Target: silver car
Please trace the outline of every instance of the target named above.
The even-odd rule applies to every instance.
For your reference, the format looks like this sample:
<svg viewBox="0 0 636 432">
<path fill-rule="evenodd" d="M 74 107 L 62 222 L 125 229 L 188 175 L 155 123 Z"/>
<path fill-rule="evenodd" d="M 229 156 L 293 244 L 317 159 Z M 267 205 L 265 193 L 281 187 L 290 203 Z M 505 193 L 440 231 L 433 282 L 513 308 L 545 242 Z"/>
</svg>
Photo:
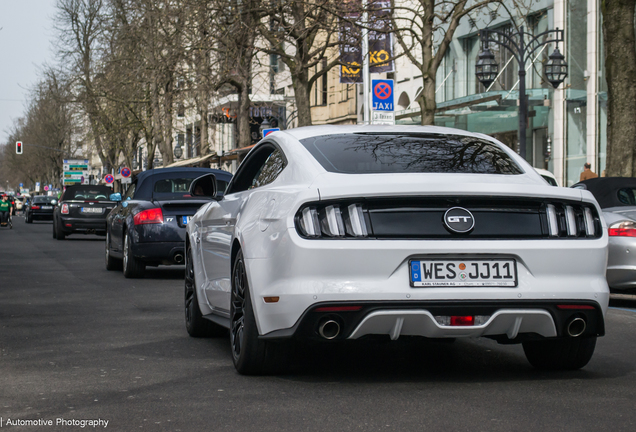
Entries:
<svg viewBox="0 0 636 432">
<path fill-rule="evenodd" d="M 603 215 L 608 227 L 609 241 L 609 251 L 606 278 L 611 291 L 624 291 L 636 289 L 636 178 L 607 177 L 587 180 L 577 183 L 573 187 L 590 191 L 594 195 L 602 209 Z"/>
</svg>

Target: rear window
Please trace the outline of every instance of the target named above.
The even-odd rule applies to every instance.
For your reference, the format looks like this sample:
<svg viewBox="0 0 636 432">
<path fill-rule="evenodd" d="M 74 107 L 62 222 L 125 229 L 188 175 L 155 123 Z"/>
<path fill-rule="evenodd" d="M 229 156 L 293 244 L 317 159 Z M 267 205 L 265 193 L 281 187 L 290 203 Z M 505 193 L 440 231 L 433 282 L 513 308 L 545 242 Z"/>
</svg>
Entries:
<svg viewBox="0 0 636 432">
<path fill-rule="evenodd" d="M 57 200 L 57 198 L 52 196 L 37 196 L 39 197 L 34 197 L 33 200 L 34 203 L 50 203 Z"/>
<path fill-rule="evenodd" d="M 174 178 L 157 180 L 154 185 L 154 194 L 155 198 L 164 199 L 191 198 L 189 191 L 190 186 L 193 180 L 201 175 L 201 173 L 197 173 L 197 177 L 189 178 Z M 218 193 L 223 194 L 227 188 L 228 182 L 217 179 L 217 185 Z"/>
<path fill-rule="evenodd" d="M 515 162 L 499 147 L 487 141 L 472 137 L 445 135 L 408 135 L 386 134 L 340 134 L 314 137 L 301 140 L 302 144 L 328 172 L 354 174 L 389 173 L 466 173 L 515 175 L 523 172 Z"/>
<path fill-rule="evenodd" d="M 636 189 L 632 188 L 622 188 L 618 190 L 617 195 L 618 199 L 622 204 L 630 206 L 636 206 Z"/>
<path fill-rule="evenodd" d="M 110 188 L 104 187 L 106 188 L 77 189 L 71 190 L 67 190 L 64 195 L 64 200 L 88 200 L 105 201 L 109 200 L 109 196 L 112 192 Z"/>
</svg>

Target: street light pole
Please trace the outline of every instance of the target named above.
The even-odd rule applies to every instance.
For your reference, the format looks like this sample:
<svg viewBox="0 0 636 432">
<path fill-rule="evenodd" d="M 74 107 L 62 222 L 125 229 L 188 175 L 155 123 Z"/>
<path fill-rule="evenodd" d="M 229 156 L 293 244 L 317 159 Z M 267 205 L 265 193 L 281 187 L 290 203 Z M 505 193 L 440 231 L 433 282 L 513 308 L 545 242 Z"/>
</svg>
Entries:
<svg viewBox="0 0 636 432">
<path fill-rule="evenodd" d="M 534 36 L 529 33 L 525 33 L 523 25 L 517 33 L 505 33 L 500 31 L 485 29 L 480 32 L 482 45 L 482 49 L 475 67 L 478 80 L 487 88 L 493 83 L 498 74 L 498 65 L 488 47 L 491 41 L 509 50 L 518 62 L 519 72 L 519 98 L 518 131 L 519 153 L 522 158 L 526 159 L 526 135 L 528 111 L 528 100 L 526 94 L 526 61 L 536 51 L 543 46 L 552 43 L 556 43 L 556 49 L 550 56 L 545 68 L 545 73 L 549 82 L 556 88 L 563 82 L 567 75 L 567 64 L 558 49 L 558 43 L 564 41 L 563 30 L 556 29 L 546 31 Z M 529 36 L 529 40 L 526 45 L 525 38 Z M 494 33 L 499 38 L 491 38 Z M 544 36 L 547 40 L 541 41 Z"/>
</svg>

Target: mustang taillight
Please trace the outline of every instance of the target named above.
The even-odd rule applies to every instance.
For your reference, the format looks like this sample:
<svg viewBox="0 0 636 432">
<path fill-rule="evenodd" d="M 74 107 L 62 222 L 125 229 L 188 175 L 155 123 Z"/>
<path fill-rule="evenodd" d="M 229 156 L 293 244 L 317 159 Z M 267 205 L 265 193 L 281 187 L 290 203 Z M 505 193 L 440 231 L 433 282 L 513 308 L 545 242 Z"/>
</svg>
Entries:
<svg viewBox="0 0 636 432">
<path fill-rule="evenodd" d="M 66 204 L 62 204 L 61 209 L 61 213 L 64 214 L 69 214 L 69 205 L 65 203 Z"/>
<path fill-rule="evenodd" d="M 628 221 L 623 221 L 611 224 L 608 230 L 609 236 L 619 236 L 632 237 L 636 237 L 636 222 Z"/>
<path fill-rule="evenodd" d="M 32 210 L 38 209 L 42 208 L 38 205 L 32 205 Z"/>
<path fill-rule="evenodd" d="M 134 225 L 147 224 L 159 224 L 164 222 L 163 216 L 161 208 L 154 208 L 150 209 L 144 210 L 133 216 Z"/>
<path fill-rule="evenodd" d="M 325 204 L 323 205 L 313 205 L 302 208 L 296 216 L 296 223 L 297 229 L 303 237 L 314 238 L 342 238 L 347 237 L 360 238 L 364 238 L 368 236 L 368 232 L 363 209 L 360 204 L 351 204 L 347 205 L 335 204 Z"/>
<path fill-rule="evenodd" d="M 572 237 L 576 238 L 595 237 L 600 236 L 600 221 L 594 209 L 590 206 L 586 206 L 554 203 L 546 205 L 545 210 L 547 219 L 548 233 L 550 237 Z"/>
</svg>

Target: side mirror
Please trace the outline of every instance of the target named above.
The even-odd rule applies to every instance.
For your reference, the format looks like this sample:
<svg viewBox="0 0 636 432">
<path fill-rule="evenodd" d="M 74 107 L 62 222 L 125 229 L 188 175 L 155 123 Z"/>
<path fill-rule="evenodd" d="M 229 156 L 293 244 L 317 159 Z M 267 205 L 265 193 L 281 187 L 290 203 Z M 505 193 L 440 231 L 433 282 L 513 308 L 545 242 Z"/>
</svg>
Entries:
<svg viewBox="0 0 636 432">
<path fill-rule="evenodd" d="M 217 193 L 216 178 L 214 174 L 210 173 L 211 174 L 206 174 L 193 180 L 190 186 L 189 192 L 192 197 L 215 198 Z"/>
<path fill-rule="evenodd" d="M 122 201 L 122 198 L 120 193 L 112 193 L 114 194 L 110 194 L 109 199 L 111 201 L 118 202 Z"/>
</svg>

